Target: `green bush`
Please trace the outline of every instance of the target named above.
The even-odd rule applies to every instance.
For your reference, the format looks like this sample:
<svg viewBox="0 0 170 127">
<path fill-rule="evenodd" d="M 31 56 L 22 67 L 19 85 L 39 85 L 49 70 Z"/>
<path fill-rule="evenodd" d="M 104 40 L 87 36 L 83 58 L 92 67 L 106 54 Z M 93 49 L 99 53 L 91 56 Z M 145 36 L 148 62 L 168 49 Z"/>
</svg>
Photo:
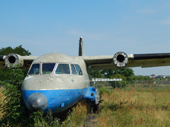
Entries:
<svg viewBox="0 0 170 127">
<path fill-rule="evenodd" d="M 99 89 L 99 94 L 101 95 L 105 92 L 109 94 L 110 92 L 110 90 L 104 87 Z"/>
<path fill-rule="evenodd" d="M 24 104 L 21 92 L 21 85 L 23 81 L 24 77 L 24 74 L 22 70 L 20 69 L 11 69 L 10 72 L 10 76 L 8 82 L 9 83 L 2 83 L 5 87 L 5 91 L 3 93 L 6 98 L 4 99 L 5 103 L 3 107 L 3 110 L 4 114 L 2 120 L 0 121 L 1 125 L 2 123 L 9 126 L 21 126 L 30 125 L 28 124 L 32 122 L 29 119 L 29 113 Z"/>
</svg>

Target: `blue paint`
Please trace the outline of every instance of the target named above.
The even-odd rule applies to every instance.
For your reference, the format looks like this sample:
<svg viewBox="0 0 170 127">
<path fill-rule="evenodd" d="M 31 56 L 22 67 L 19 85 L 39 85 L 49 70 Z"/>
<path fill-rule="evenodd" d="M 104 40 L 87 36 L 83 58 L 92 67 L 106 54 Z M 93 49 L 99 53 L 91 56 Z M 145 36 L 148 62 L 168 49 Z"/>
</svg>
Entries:
<svg viewBox="0 0 170 127">
<path fill-rule="evenodd" d="M 83 98 L 87 100 L 88 101 L 90 101 L 93 105 L 95 101 L 95 92 L 96 88 L 92 87 L 89 87 L 84 97 Z"/>
<path fill-rule="evenodd" d="M 61 107 L 64 107 L 64 103 L 63 104 L 62 102 Z"/>
<path fill-rule="evenodd" d="M 84 93 L 86 93 L 88 88 L 83 88 L 85 89 L 70 89 L 54 90 L 22 90 L 22 91 L 24 102 L 27 108 L 30 109 L 27 106 L 27 99 L 31 94 L 36 93 L 40 93 L 46 96 L 46 97 L 48 101 L 47 107 L 45 108 L 44 112 L 48 111 L 50 109 L 53 113 L 55 112 L 59 112 L 69 108 L 81 99 L 84 95 Z"/>
</svg>

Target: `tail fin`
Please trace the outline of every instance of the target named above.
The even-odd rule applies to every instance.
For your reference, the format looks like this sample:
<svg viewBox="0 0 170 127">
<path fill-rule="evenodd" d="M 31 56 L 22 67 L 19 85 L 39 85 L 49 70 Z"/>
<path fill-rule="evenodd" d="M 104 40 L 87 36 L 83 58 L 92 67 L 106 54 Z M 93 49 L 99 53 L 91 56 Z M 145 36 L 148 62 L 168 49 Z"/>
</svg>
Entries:
<svg viewBox="0 0 170 127">
<path fill-rule="evenodd" d="M 78 55 L 80 56 L 84 56 L 83 47 L 83 41 L 82 37 L 80 37 L 79 44 L 79 50 Z"/>
</svg>

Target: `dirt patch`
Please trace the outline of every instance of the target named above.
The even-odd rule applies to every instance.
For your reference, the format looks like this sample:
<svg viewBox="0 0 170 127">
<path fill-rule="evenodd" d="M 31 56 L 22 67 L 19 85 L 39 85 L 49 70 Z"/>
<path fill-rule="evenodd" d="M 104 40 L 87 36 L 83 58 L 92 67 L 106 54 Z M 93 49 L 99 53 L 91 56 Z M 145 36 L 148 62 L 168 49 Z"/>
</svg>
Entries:
<svg viewBox="0 0 170 127">
<path fill-rule="evenodd" d="M 84 126 L 82 127 L 93 127 L 97 126 L 98 116 L 98 114 L 88 114 L 85 119 L 84 124 Z"/>
</svg>

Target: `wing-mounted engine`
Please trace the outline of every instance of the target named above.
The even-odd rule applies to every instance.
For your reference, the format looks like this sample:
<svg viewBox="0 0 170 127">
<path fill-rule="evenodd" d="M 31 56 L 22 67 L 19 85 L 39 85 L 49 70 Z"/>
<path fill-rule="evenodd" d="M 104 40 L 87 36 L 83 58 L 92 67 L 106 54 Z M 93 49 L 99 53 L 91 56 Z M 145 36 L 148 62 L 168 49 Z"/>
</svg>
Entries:
<svg viewBox="0 0 170 127">
<path fill-rule="evenodd" d="M 12 53 L 8 54 L 5 58 L 5 66 L 8 67 L 15 67 L 16 66 L 23 67 L 24 63 L 24 61 L 21 57 L 20 55 Z"/>
<path fill-rule="evenodd" d="M 119 67 L 125 67 L 127 65 L 128 61 L 128 55 L 126 53 L 122 52 L 117 52 L 113 57 L 113 61 L 116 66 Z"/>
</svg>

